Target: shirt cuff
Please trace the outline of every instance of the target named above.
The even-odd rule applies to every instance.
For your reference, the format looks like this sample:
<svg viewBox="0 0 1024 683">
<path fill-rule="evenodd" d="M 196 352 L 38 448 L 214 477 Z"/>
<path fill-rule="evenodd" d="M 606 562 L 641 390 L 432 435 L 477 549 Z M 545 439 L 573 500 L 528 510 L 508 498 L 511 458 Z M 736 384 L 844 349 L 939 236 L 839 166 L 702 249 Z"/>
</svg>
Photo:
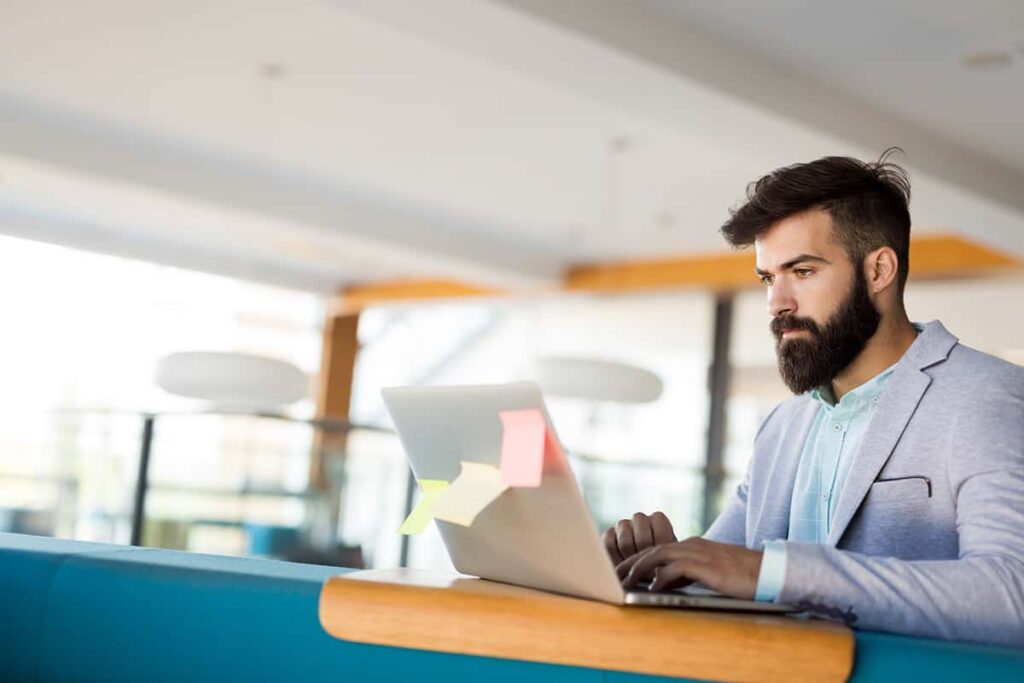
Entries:
<svg viewBox="0 0 1024 683">
<path fill-rule="evenodd" d="M 757 584 L 755 597 L 756 601 L 772 602 L 777 601 L 781 593 L 784 584 L 787 558 L 786 547 L 786 542 L 781 540 L 773 540 L 763 542 L 763 555 Z"/>
</svg>

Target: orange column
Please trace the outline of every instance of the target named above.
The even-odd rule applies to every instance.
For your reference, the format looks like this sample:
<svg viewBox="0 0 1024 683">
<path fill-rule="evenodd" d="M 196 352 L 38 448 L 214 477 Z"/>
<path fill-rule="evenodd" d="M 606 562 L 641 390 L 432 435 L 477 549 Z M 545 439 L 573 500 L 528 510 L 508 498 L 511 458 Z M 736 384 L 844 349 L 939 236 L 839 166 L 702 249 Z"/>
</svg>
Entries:
<svg viewBox="0 0 1024 683">
<path fill-rule="evenodd" d="M 317 418 L 347 421 L 349 417 L 354 371 L 358 348 L 358 312 L 346 312 L 338 314 L 329 314 L 325 320 L 321 364 L 318 381 L 316 412 Z M 311 459 L 309 480 L 311 488 L 327 491 L 330 460 L 344 453 L 347 434 L 343 431 L 317 429 L 315 433 L 313 455 Z"/>
</svg>

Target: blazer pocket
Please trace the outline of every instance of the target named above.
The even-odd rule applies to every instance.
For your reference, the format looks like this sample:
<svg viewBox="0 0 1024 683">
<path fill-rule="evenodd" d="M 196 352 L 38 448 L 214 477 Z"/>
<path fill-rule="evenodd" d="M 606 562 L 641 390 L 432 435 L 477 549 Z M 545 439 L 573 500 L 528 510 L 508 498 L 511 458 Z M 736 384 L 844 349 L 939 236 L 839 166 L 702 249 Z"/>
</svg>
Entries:
<svg viewBox="0 0 1024 683">
<path fill-rule="evenodd" d="M 865 503 L 879 504 L 896 503 L 909 503 L 921 501 L 925 501 L 932 496 L 932 485 L 929 478 L 922 476 L 907 476 L 909 477 L 887 478 L 877 479 L 871 486 L 865 499 Z"/>
</svg>

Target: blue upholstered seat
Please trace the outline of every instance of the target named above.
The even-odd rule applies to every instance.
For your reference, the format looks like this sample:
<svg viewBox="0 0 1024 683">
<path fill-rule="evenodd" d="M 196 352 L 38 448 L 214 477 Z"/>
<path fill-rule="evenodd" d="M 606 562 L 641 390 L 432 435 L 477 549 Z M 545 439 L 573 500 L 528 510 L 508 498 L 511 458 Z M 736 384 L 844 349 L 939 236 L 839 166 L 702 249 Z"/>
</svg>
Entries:
<svg viewBox="0 0 1024 683">
<path fill-rule="evenodd" d="M 237 680 L 332 681 L 501 682 L 622 683 L 669 680 L 588 669 L 361 645 L 335 640 L 320 628 L 317 612 L 319 592 L 324 580 L 342 569 L 280 562 L 68 541 L 0 533 L 0 681 L 224 681 Z M 1023 680 L 1024 651 L 858 632 L 854 679 L 869 681 L 918 677 L 929 682 L 976 677 L 980 680 Z"/>
<path fill-rule="evenodd" d="M 212 681 L 253 680 L 294 681 L 391 681 L 510 682 L 531 681 L 597 682 L 607 680 L 596 670 L 361 645 L 336 640 L 323 631 L 318 621 L 318 599 L 322 582 L 344 569 L 247 558 L 213 556 L 164 550 L 72 542 L 0 533 L 0 585 L 5 603 L 0 611 L 0 681 Z"/>
</svg>

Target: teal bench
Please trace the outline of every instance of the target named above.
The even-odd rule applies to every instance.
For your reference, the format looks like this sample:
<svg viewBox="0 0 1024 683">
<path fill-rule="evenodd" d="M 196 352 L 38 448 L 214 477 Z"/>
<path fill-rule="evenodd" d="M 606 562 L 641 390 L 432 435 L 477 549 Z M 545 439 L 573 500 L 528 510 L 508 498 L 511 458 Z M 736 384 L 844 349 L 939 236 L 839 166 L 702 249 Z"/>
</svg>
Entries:
<svg viewBox="0 0 1024 683">
<path fill-rule="evenodd" d="M 229 681 L 240 680 L 295 681 L 399 681 L 459 683 L 547 682 L 634 683 L 674 680 L 590 669 L 363 645 L 336 640 L 324 632 L 317 621 L 320 585 L 329 577 L 347 570 L 258 559 L 214 556 L 0 533 L 0 681 Z M 1024 680 L 1024 651 L 858 632 L 854 679 L 864 681 L 921 679 L 929 682 L 948 680 Z"/>
</svg>

